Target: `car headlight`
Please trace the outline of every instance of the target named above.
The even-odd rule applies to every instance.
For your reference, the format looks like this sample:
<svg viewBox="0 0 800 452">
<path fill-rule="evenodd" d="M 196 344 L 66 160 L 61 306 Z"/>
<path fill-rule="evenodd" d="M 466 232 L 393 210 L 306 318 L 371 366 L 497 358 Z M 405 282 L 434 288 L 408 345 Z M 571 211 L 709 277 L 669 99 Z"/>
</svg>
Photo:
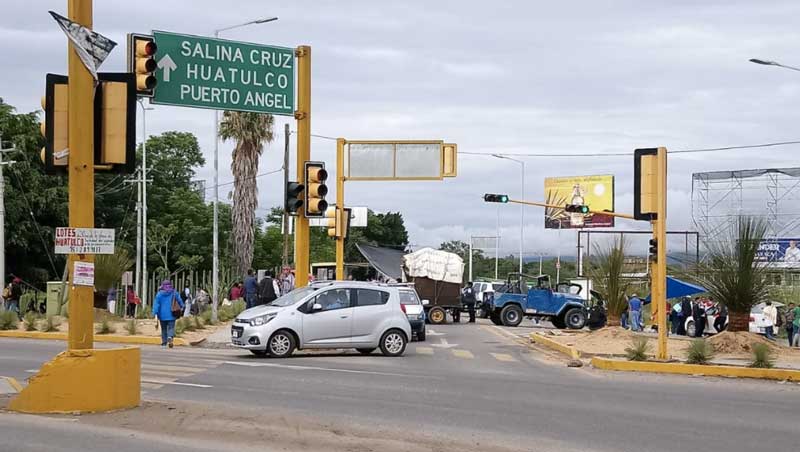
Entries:
<svg viewBox="0 0 800 452">
<path fill-rule="evenodd" d="M 253 318 L 249 320 L 249 324 L 252 326 L 258 326 L 263 325 L 267 323 L 276 317 L 277 313 L 270 313 L 272 314 L 268 314 Z"/>
<path fill-rule="evenodd" d="M 420 314 L 409 314 L 408 317 L 409 320 L 418 320 L 422 319 L 422 315 Z"/>
</svg>

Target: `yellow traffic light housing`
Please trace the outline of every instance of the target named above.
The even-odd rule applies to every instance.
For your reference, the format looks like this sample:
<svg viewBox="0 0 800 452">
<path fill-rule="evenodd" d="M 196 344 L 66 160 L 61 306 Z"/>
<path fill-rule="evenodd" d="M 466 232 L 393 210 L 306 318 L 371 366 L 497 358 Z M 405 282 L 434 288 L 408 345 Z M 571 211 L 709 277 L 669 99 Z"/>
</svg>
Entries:
<svg viewBox="0 0 800 452">
<path fill-rule="evenodd" d="M 135 74 L 135 92 L 137 96 L 152 97 L 157 83 L 155 72 L 157 68 L 157 63 L 155 59 L 157 50 L 157 46 L 152 35 L 129 33 L 128 38 L 127 58 L 128 60 L 128 72 Z"/>
<path fill-rule="evenodd" d="M 328 176 L 324 162 L 316 162 L 304 161 L 305 175 L 305 200 L 304 204 L 306 217 L 324 217 L 328 204 L 325 197 L 329 191 L 325 182 Z"/>
<path fill-rule="evenodd" d="M 325 215 L 327 219 L 327 233 L 329 237 L 338 238 L 340 234 L 339 229 L 338 231 L 339 223 L 338 219 L 339 213 L 339 209 L 335 207 L 332 209 L 330 208 L 326 210 Z"/>
<path fill-rule="evenodd" d="M 45 173 L 52 175 L 65 172 L 68 159 L 68 80 L 66 76 L 51 74 L 46 75 L 46 94 L 42 99 L 42 107 L 44 111 L 44 119 L 40 126 L 42 134 L 45 139 L 45 146 L 42 150 L 41 157 L 45 167 Z"/>
</svg>

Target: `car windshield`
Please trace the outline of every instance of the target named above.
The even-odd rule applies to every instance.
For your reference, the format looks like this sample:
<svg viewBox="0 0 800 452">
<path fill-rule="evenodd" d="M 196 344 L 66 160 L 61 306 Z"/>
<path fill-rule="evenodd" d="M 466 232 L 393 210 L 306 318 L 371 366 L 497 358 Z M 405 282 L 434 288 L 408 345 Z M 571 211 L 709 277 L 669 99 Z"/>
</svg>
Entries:
<svg viewBox="0 0 800 452">
<path fill-rule="evenodd" d="M 283 307 L 290 306 L 296 303 L 304 298 L 319 289 L 315 287 L 308 286 L 298 289 L 296 289 L 278 298 L 271 303 L 272 306 Z"/>
</svg>

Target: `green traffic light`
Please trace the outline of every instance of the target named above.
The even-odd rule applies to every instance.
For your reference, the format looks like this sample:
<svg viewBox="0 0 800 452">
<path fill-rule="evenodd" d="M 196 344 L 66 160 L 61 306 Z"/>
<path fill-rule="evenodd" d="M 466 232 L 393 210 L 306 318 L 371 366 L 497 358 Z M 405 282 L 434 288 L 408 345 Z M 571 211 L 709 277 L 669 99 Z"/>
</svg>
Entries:
<svg viewBox="0 0 800 452">
<path fill-rule="evenodd" d="M 588 214 L 590 209 L 589 208 L 588 206 L 583 205 L 581 206 L 580 207 L 580 212 L 584 214 Z"/>
<path fill-rule="evenodd" d="M 507 195 L 497 194 L 485 194 L 484 197 L 484 202 L 488 202 L 507 203 L 509 199 Z"/>
</svg>

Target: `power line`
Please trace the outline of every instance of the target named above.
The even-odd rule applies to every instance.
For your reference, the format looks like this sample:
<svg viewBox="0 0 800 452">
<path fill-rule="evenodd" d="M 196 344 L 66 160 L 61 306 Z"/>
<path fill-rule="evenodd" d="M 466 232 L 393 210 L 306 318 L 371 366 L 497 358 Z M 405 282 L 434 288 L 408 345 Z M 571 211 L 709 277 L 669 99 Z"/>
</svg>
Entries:
<svg viewBox="0 0 800 452">
<path fill-rule="evenodd" d="M 628 157 L 633 155 L 633 152 L 608 153 L 571 153 L 563 154 L 541 153 L 517 153 L 493 152 L 485 153 L 479 152 L 459 151 L 459 154 L 471 155 L 488 156 L 497 155 L 515 157 L 536 157 L 559 158 L 586 157 L 619 157 L 623 156 Z M 714 152 L 732 150 L 753 149 L 800 144 L 800 141 L 785 141 L 783 142 L 775 142 L 751 145 L 746 145 L 730 146 L 709 148 L 687 149 L 667 151 L 671 154 L 693 153 Z"/>
<path fill-rule="evenodd" d="M 281 172 L 285 169 L 281 167 L 281 168 L 263 173 L 257 175 L 252 177 L 252 179 L 256 179 L 257 178 L 266 176 L 280 172 Z M 216 185 L 219 187 L 225 186 L 232 185 L 236 182 L 234 181 L 231 181 L 223 183 Z M 211 190 L 215 187 L 212 185 L 213 186 L 206 187 L 205 190 Z"/>
</svg>

